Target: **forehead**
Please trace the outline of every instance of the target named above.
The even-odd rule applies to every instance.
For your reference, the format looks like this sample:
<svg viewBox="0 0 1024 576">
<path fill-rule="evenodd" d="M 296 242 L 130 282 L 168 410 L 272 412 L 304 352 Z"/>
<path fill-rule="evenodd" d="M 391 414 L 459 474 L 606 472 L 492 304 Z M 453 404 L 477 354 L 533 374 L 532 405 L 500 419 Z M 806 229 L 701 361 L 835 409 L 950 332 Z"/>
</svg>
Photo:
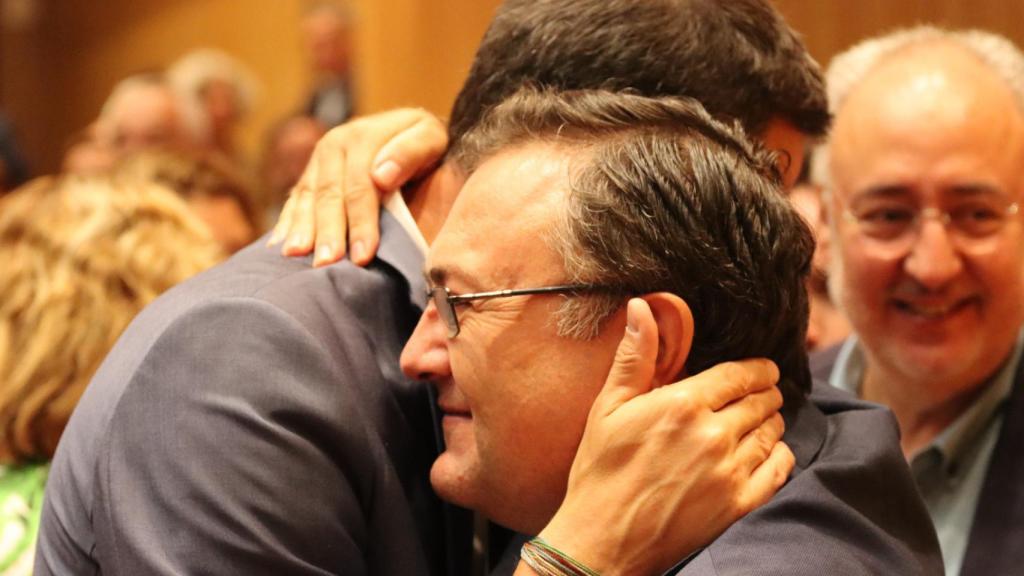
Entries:
<svg viewBox="0 0 1024 576">
<path fill-rule="evenodd" d="M 427 264 L 428 270 L 444 270 L 464 286 L 449 285 L 457 288 L 484 289 L 522 287 L 524 282 L 541 282 L 562 280 L 564 268 L 550 241 L 568 194 L 572 152 L 566 148 L 544 143 L 533 143 L 500 152 L 484 161 L 466 181 L 442 229 L 432 245 Z"/>
<path fill-rule="evenodd" d="M 955 189 L 985 187 L 1019 195 L 1024 162 L 1024 124 L 1019 107 L 1010 88 L 989 68 L 963 49 L 951 46 L 931 46 L 895 56 L 875 69 L 853 90 L 837 113 L 832 136 L 830 169 L 839 194 L 851 194 L 878 187 L 902 188 L 910 192 L 946 191 Z"/>
</svg>

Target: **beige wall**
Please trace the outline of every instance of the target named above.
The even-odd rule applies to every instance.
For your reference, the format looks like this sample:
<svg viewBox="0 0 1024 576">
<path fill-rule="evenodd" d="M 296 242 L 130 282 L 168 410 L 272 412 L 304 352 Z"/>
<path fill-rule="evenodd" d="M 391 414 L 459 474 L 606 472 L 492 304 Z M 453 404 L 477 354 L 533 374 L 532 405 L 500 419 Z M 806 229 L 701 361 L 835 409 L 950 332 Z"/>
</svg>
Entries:
<svg viewBox="0 0 1024 576">
<path fill-rule="evenodd" d="M 0 0 L 0 8 L 11 3 L 36 5 L 35 23 L 22 29 L 0 28 L 0 104 L 16 121 L 28 153 L 39 170 L 55 169 L 61 148 L 68 136 L 91 120 L 114 82 L 127 74 L 162 66 L 188 49 L 205 45 L 222 48 L 247 63 L 264 83 L 264 98 L 243 133 L 243 147 L 253 153 L 267 124 L 299 105 L 310 83 L 297 26 L 305 0 Z M 353 0 L 360 14 L 357 63 L 358 101 L 363 112 L 399 105 L 419 105 L 444 116 L 468 68 L 474 50 L 499 0 Z M 927 20 L 958 27 L 971 26 L 990 28 L 1024 44 L 1024 0 L 860 0 L 856 2 L 805 0 L 775 0 L 795 28 L 802 32 L 812 53 L 824 63 L 834 54 L 858 39 L 895 27 Z"/>
</svg>

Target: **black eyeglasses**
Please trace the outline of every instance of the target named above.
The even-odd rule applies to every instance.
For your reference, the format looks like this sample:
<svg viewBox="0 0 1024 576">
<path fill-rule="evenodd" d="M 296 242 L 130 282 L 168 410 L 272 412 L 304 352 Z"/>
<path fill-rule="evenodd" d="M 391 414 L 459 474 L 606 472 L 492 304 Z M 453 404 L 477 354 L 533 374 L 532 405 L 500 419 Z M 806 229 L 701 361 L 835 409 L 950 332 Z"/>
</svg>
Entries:
<svg viewBox="0 0 1024 576">
<path fill-rule="evenodd" d="M 572 284 L 537 288 L 519 289 L 509 289 L 476 293 L 460 295 L 453 295 L 446 286 L 435 286 L 428 289 L 428 297 L 433 300 L 438 311 L 448 330 L 448 338 L 454 338 L 459 334 L 460 328 L 455 306 L 474 300 L 488 299 L 524 295 L 588 293 L 599 291 L 611 291 L 612 289 L 606 286 L 586 284 Z"/>
</svg>

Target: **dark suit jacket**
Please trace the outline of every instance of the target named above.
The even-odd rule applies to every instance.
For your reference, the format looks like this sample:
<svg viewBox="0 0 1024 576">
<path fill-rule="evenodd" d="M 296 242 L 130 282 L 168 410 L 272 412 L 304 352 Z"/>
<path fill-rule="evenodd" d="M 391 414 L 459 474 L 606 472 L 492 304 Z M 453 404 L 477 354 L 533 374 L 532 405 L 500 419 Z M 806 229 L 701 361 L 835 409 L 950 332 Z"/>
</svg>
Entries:
<svg viewBox="0 0 1024 576">
<path fill-rule="evenodd" d="M 1004 420 L 981 491 L 961 570 L 961 576 L 989 576 L 1024 573 L 1024 383 L 1024 361 L 1016 371 L 1013 390 L 1005 409 Z M 826 381 L 835 363 L 841 344 L 811 356 L 811 367 L 816 376 Z"/>
<path fill-rule="evenodd" d="M 383 214 L 379 259 L 365 270 L 345 262 L 313 270 L 307 260 L 285 259 L 259 241 L 223 264 L 171 290 L 139 315 L 106 359 L 76 409 L 52 464 L 35 566 L 37 574 L 230 574 L 461 575 L 470 556 L 467 519 L 435 498 L 429 486 L 428 468 L 440 450 L 429 387 L 402 378 L 397 358 L 425 303 L 421 254 L 389 214 Z"/>
<path fill-rule="evenodd" d="M 917 492 L 899 446 L 895 417 L 887 410 L 821 384 L 816 384 L 810 401 L 797 408 L 785 407 L 786 430 L 784 439 L 795 455 L 796 465 L 789 482 L 765 505 L 742 518 L 704 549 L 694 555 L 669 573 L 687 576 L 758 575 L 801 576 L 942 575 L 944 569 L 934 529 Z M 514 542 L 503 558 L 495 574 L 511 575 L 522 539 Z"/>
</svg>

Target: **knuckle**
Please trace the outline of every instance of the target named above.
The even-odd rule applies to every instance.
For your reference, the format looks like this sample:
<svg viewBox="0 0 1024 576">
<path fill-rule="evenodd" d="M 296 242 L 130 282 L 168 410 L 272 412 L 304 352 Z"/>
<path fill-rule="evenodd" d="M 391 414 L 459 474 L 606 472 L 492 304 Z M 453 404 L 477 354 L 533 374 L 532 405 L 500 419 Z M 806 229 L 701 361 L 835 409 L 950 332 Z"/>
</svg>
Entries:
<svg viewBox="0 0 1024 576">
<path fill-rule="evenodd" d="M 763 459 L 768 457 L 777 442 L 777 439 L 771 429 L 760 428 L 756 430 L 755 429 L 753 438 L 760 457 Z"/>
<path fill-rule="evenodd" d="M 367 202 L 376 197 L 376 193 L 373 187 L 367 180 L 361 178 L 349 180 L 346 185 L 345 199 L 347 203 L 352 204 Z"/>
<path fill-rule="evenodd" d="M 721 365 L 723 379 L 727 382 L 741 387 L 745 389 L 748 387 L 749 374 L 741 363 L 734 361 L 730 361 Z"/>
<path fill-rule="evenodd" d="M 333 202 L 340 201 L 344 196 L 344 195 L 340 187 L 333 183 L 328 182 L 318 183 L 315 195 L 318 203 L 321 202 Z"/>
<path fill-rule="evenodd" d="M 697 417 L 700 410 L 701 405 L 698 400 L 690 389 L 675 390 L 672 396 L 674 406 L 674 411 L 682 420 L 691 420 Z"/>
<path fill-rule="evenodd" d="M 718 422 L 713 422 L 708 424 L 702 429 L 701 438 L 702 444 L 710 451 L 717 454 L 724 454 L 730 450 L 732 442 L 728 430 Z"/>
</svg>

